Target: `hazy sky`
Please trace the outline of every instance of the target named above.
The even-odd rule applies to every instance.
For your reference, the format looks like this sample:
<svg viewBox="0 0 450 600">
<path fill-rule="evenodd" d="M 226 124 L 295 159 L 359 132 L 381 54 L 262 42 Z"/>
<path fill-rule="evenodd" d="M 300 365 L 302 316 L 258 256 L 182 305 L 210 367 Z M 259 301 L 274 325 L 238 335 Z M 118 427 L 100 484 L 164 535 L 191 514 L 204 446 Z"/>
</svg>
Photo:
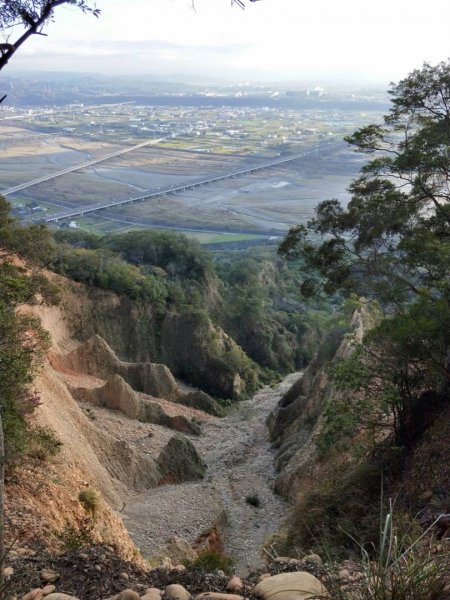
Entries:
<svg viewBox="0 0 450 600">
<path fill-rule="evenodd" d="M 169 74 L 188 73 L 237 79 L 321 79 L 360 80 L 386 82 L 400 78 L 426 61 L 434 63 L 450 57 L 450 0 L 379 0 L 372 2 L 361 0 L 263 0 L 249 4 L 245 11 L 230 5 L 230 0 L 195 0 L 196 11 L 192 10 L 190 0 L 98 0 L 97 5 L 103 11 L 99 20 L 68 7 L 57 8 L 55 22 L 47 28 L 48 37 L 36 36 L 20 50 L 4 74 L 13 74 L 18 69 L 90 72 L 110 74 Z"/>
</svg>

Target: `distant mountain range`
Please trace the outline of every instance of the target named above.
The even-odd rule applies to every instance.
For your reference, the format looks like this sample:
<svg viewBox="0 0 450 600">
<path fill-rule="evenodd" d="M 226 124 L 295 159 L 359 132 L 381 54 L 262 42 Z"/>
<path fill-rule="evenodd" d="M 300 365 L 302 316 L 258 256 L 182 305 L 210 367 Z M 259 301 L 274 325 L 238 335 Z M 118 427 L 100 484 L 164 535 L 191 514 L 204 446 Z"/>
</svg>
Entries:
<svg viewBox="0 0 450 600">
<path fill-rule="evenodd" d="M 295 85 L 294 88 L 279 83 L 259 85 L 255 84 L 229 83 L 219 80 L 213 81 L 195 76 L 169 75 L 163 78 L 150 75 L 126 77 L 122 76 L 117 77 L 78 73 L 50 72 L 22 72 L 16 76 L 3 77 L 0 81 L 0 93 L 8 95 L 4 106 L 29 107 L 56 105 L 59 106 L 74 103 L 99 103 L 133 101 L 143 105 L 190 106 L 265 106 L 284 108 L 332 106 L 343 109 L 350 104 L 353 110 L 361 103 L 361 108 L 368 110 L 385 110 L 387 103 L 386 93 L 380 88 L 360 89 L 355 90 L 332 88 L 327 89 L 314 87 L 310 92 L 307 86 Z M 196 84 L 188 83 L 180 78 L 196 81 Z"/>
</svg>

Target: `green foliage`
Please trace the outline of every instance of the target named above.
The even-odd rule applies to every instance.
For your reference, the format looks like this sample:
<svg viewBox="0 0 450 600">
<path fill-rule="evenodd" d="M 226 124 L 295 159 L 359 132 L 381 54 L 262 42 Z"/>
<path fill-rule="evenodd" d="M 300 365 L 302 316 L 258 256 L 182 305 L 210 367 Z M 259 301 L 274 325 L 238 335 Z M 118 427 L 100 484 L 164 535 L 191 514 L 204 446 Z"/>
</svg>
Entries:
<svg viewBox="0 0 450 600">
<path fill-rule="evenodd" d="M 99 508 L 100 504 L 100 499 L 98 493 L 94 489 L 88 488 L 83 490 L 79 493 L 78 498 L 83 507 L 90 515 L 94 519 Z"/>
<path fill-rule="evenodd" d="M 137 267 L 129 264 L 113 253 L 102 249 L 92 250 L 80 248 L 74 249 L 67 246 L 59 246 L 57 256 L 54 263 L 54 267 L 58 272 L 75 280 L 105 289 L 109 289 L 119 294 L 123 294 L 134 300 L 143 300 L 152 304 L 157 311 L 164 306 L 168 291 L 165 282 L 153 274 L 147 274 Z"/>
<path fill-rule="evenodd" d="M 183 235 L 169 232 L 145 230 L 107 236 L 102 242 L 103 247 L 119 252 L 129 262 L 136 265 L 148 265 L 162 269 L 173 279 L 193 280 L 194 282 L 201 283 L 205 282 L 208 276 L 212 271 L 212 264 L 210 255 L 202 249 L 198 242 L 190 239 Z"/>
<path fill-rule="evenodd" d="M 293 371 L 303 367 L 309 362 L 318 346 L 324 329 L 320 323 L 321 317 L 331 313 L 329 303 L 315 301 L 311 302 L 300 301 L 299 292 L 302 278 L 301 265 L 288 263 L 275 257 L 270 250 L 253 249 L 243 253 L 222 253 L 216 257 L 216 269 L 223 282 L 222 294 L 223 302 L 215 312 L 216 317 L 224 329 L 231 335 L 253 360 L 263 367 L 262 378 L 266 383 L 279 378 L 281 374 Z"/>
<path fill-rule="evenodd" d="M 221 553 L 210 550 L 203 550 L 194 561 L 184 561 L 183 563 L 189 572 L 203 572 L 210 573 L 218 570 L 222 570 L 227 574 L 231 574 L 232 572 L 234 561 L 232 558 Z"/>
<path fill-rule="evenodd" d="M 343 293 L 348 296 L 369 300 L 378 299 L 387 317 L 366 335 L 354 354 L 335 368 L 337 383 L 348 392 L 339 403 L 326 409 L 327 422 L 321 441 L 325 448 L 353 434 L 361 427 L 372 431 L 373 438 L 392 427 L 393 444 L 411 446 L 420 432 L 420 421 L 427 412 L 427 398 L 440 395 L 448 399 L 450 342 L 450 173 L 447 165 L 450 152 L 450 61 L 433 66 L 426 64 L 391 87 L 392 107 L 382 126 L 369 124 L 356 132 L 346 140 L 358 150 L 372 156 L 350 187 L 351 199 L 346 208 L 334 199 L 319 203 L 315 218 L 306 226 L 293 227 L 280 247 L 280 253 L 291 259 L 301 258 L 309 274 L 303 289 L 309 293 Z"/>
<path fill-rule="evenodd" d="M 261 505 L 261 500 L 258 494 L 251 494 L 253 495 L 248 495 L 245 500 L 247 504 L 248 504 L 255 507 L 255 508 L 259 508 Z"/>
<path fill-rule="evenodd" d="M 16 313 L 11 306 L 0 305 L 0 410 L 5 438 L 5 448 L 6 458 L 9 463 L 16 461 L 26 449 L 28 439 L 27 432 L 27 415 L 31 414 L 40 401 L 38 395 L 30 390 L 33 375 L 39 367 L 42 356 L 42 352 L 46 345 L 47 339 L 37 322 L 33 319 L 24 315 Z"/>
<path fill-rule="evenodd" d="M 335 555 L 348 557 L 349 552 L 358 557 L 360 546 L 364 547 L 372 554 L 377 550 L 378 543 L 380 500 L 380 490 L 397 480 L 403 466 L 404 454 L 402 449 L 387 446 L 375 449 L 371 454 L 349 464 L 334 466 L 333 470 L 325 474 L 304 493 L 300 502 L 296 503 L 291 519 L 287 541 L 287 550 L 291 551 L 295 548 L 312 549 L 318 552 L 323 544 Z"/>
<path fill-rule="evenodd" d="M 423 544 L 424 533 L 420 533 L 420 528 L 413 522 L 406 526 L 394 513 L 392 503 L 384 519 L 380 518 L 379 541 L 374 557 L 360 544 L 360 558 L 357 563 L 362 576 L 356 587 L 343 586 L 330 569 L 326 584 L 333 597 L 340 600 L 439 600 L 445 597 L 450 578 L 450 557 L 448 553 L 437 555 L 432 553 L 430 547 Z"/>
<path fill-rule="evenodd" d="M 36 427 L 28 432 L 27 436 L 28 440 L 26 451 L 27 456 L 34 458 L 41 461 L 47 461 L 56 456 L 61 450 L 63 444 L 53 431 L 47 428 L 41 427 Z"/>
<path fill-rule="evenodd" d="M 57 536 L 62 545 L 64 551 L 71 552 L 78 550 L 82 548 L 92 546 L 94 542 L 92 531 L 93 529 L 93 523 L 91 519 L 86 519 L 81 524 L 79 528 L 67 524 Z"/>
</svg>

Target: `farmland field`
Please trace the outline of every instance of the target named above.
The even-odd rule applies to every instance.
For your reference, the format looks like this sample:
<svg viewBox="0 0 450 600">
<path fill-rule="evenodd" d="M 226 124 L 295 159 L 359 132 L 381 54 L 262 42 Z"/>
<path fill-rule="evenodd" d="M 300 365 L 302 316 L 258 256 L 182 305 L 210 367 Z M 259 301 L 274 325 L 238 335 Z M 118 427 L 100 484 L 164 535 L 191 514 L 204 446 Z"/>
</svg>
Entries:
<svg viewBox="0 0 450 600">
<path fill-rule="evenodd" d="M 88 108 L 19 110 L 12 117 L 0 111 L 0 189 L 12 203 L 16 214 L 27 223 L 61 217 L 52 226 L 75 226 L 98 232 L 119 231 L 145 227 L 159 227 L 186 231 L 204 243 L 222 242 L 226 233 L 228 241 L 251 240 L 283 235 L 290 226 L 309 220 L 319 200 L 334 197 L 346 202 L 348 182 L 356 175 L 363 159 L 346 146 L 341 138 L 365 122 L 379 119 L 379 113 L 366 114 L 350 110 L 278 110 L 266 108 L 193 108 L 141 106 L 127 104 Z M 248 169 L 249 173 L 164 195 L 164 190 L 191 184 Z M 251 170 L 284 157 L 294 157 L 292 161 L 255 171 Z M 97 205 L 109 203 L 108 208 L 97 210 Z M 140 201 L 127 202 L 137 196 L 144 196 Z"/>
</svg>

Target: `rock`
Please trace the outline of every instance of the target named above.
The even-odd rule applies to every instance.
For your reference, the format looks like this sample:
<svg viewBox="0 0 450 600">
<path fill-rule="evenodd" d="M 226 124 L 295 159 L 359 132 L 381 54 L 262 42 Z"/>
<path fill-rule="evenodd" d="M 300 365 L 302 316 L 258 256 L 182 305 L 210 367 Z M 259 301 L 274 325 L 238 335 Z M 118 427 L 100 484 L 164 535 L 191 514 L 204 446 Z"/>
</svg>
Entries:
<svg viewBox="0 0 450 600">
<path fill-rule="evenodd" d="M 128 573 L 124 572 L 121 572 L 119 576 L 120 578 L 125 580 L 129 580 L 129 576 Z M 127 591 L 129 590 L 124 590 Z"/>
<path fill-rule="evenodd" d="M 239 595 L 222 593 L 218 592 L 206 592 L 196 596 L 194 600 L 243 600 L 243 597 Z"/>
<path fill-rule="evenodd" d="M 273 561 L 273 563 L 278 564 L 289 564 L 289 563 L 291 559 L 290 557 L 286 557 L 280 556 L 282 557 L 276 557 Z"/>
<path fill-rule="evenodd" d="M 197 451 L 195 447 L 189 439 L 177 433 L 167 444 L 162 450 L 158 459 L 158 463 L 163 476 L 159 484 L 168 483 L 178 483 L 203 479 L 206 471 L 206 466 Z"/>
<path fill-rule="evenodd" d="M 175 565 L 172 570 L 178 573 L 180 573 L 186 571 L 186 567 L 182 564 L 177 564 L 179 565 Z"/>
<path fill-rule="evenodd" d="M 241 579 L 237 576 L 233 576 L 229 581 L 226 587 L 228 591 L 241 591 L 243 587 L 243 584 Z"/>
<path fill-rule="evenodd" d="M 142 596 L 141 595 L 141 600 L 161 600 L 161 595 L 159 590 L 155 591 L 157 592 L 147 593 Z"/>
<path fill-rule="evenodd" d="M 140 600 L 140 597 L 138 593 L 133 590 L 129 589 L 125 589 L 116 596 L 116 600 Z"/>
<path fill-rule="evenodd" d="M 259 576 L 258 581 L 260 582 L 271 577 L 271 574 L 269 573 L 264 573 Z"/>
<path fill-rule="evenodd" d="M 12 567 L 8 566 L 3 569 L 3 575 L 6 580 L 10 579 L 14 573 L 14 569 Z"/>
<path fill-rule="evenodd" d="M 172 536 L 167 542 L 165 548 L 165 552 L 170 558 L 173 563 L 178 564 L 185 560 L 194 561 L 198 556 L 197 552 L 191 548 L 191 546 L 183 539 L 177 536 Z"/>
<path fill-rule="evenodd" d="M 346 581 L 350 580 L 351 578 L 349 571 L 346 569 L 340 569 L 339 572 L 339 579 Z"/>
<path fill-rule="evenodd" d="M 56 589 L 55 585 L 51 584 L 50 585 L 46 585 L 43 589 L 43 594 L 44 596 L 48 596 L 50 594 L 54 593 Z"/>
<path fill-rule="evenodd" d="M 22 598 L 22 600 L 41 600 L 39 599 L 43 597 L 43 590 L 40 588 L 36 588 L 25 594 Z"/>
<path fill-rule="evenodd" d="M 225 412 L 221 405 L 209 395 L 199 390 L 198 391 L 194 391 L 180 397 L 178 402 L 183 405 L 198 409 L 218 417 L 224 417 Z"/>
<path fill-rule="evenodd" d="M 162 592 L 157 588 L 147 588 L 143 596 L 142 595 L 141 600 L 161 600 Z"/>
<path fill-rule="evenodd" d="M 302 559 L 304 560 L 317 565 L 318 566 L 323 566 L 323 562 L 320 556 L 316 554 L 312 553 L 307 555 Z"/>
<path fill-rule="evenodd" d="M 139 417 L 140 409 L 140 402 L 138 397 L 129 384 L 118 374 L 114 374 L 107 382 L 107 383 L 97 391 L 102 404 L 107 407 L 121 412 L 132 419 L 136 419 Z"/>
<path fill-rule="evenodd" d="M 295 600 L 305 600 L 316 597 L 327 598 L 328 596 L 326 589 L 318 579 L 309 573 L 301 571 L 297 572 L 283 573 L 266 579 L 257 584 L 253 591 L 254 595 L 265 600 Z"/>
<path fill-rule="evenodd" d="M 164 594 L 164 598 L 168 600 L 189 600 L 191 596 L 187 590 L 182 586 L 178 584 L 172 584 L 167 586 Z"/>
<path fill-rule="evenodd" d="M 78 598 L 62 593 L 53 593 L 46 596 L 46 600 L 78 600 Z"/>
<path fill-rule="evenodd" d="M 163 557 L 161 561 L 161 568 L 171 571 L 174 569 L 174 566 L 170 558 L 166 556 L 167 557 Z"/>
<path fill-rule="evenodd" d="M 40 578 L 46 583 L 54 583 L 59 580 L 60 576 L 58 573 L 50 569 L 43 569 L 40 573 Z"/>
</svg>

